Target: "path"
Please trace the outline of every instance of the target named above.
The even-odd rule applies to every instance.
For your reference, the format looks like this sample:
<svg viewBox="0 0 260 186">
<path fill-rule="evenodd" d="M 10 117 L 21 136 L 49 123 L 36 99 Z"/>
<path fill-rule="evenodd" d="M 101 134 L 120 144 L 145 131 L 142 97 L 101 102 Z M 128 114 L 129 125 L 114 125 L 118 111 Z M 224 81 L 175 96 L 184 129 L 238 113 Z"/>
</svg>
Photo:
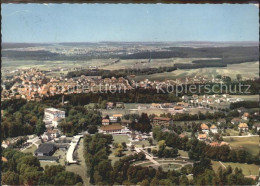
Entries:
<svg viewBox="0 0 260 186">
<path fill-rule="evenodd" d="M 160 165 L 158 162 L 153 159 L 153 155 L 152 157 L 151 155 L 147 153 L 143 150 L 140 148 L 135 148 L 135 149 L 137 153 L 142 152 L 146 155 L 146 159 L 150 160 L 150 161 L 156 165 Z"/>
<path fill-rule="evenodd" d="M 226 166 L 220 161 L 219 162 L 226 170 Z"/>
</svg>

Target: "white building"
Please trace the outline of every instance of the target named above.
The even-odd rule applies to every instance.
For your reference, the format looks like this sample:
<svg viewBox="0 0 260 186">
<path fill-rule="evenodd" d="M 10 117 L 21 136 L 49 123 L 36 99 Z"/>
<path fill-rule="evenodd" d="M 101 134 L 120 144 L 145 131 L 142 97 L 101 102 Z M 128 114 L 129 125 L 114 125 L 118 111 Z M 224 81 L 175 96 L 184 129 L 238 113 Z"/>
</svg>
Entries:
<svg viewBox="0 0 260 186">
<path fill-rule="evenodd" d="M 44 111 L 44 118 L 43 122 L 44 121 L 46 125 L 50 125 L 56 128 L 58 124 L 58 123 L 60 120 L 65 118 L 65 111 L 60 110 L 53 108 L 46 108 Z"/>
</svg>

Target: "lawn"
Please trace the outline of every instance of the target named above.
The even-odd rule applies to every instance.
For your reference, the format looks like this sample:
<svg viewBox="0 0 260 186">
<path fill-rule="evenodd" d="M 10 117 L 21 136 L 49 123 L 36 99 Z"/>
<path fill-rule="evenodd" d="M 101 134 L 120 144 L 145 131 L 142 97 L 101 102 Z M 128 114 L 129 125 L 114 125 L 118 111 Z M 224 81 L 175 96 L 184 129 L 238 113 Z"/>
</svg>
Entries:
<svg viewBox="0 0 260 186">
<path fill-rule="evenodd" d="M 239 134 L 239 132 L 233 129 L 226 129 L 226 133 L 229 133 L 231 137 L 232 136 L 238 136 Z"/>
<path fill-rule="evenodd" d="M 188 152 L 182 150 L 178 150 L 178 152 L 181 156 L 186 157 L 188 157 Z"/>
<path fill-rule="evenodd" d="M 250 153 L 253 155 L 255 155 L 259 153 L 259 138 L 258 136 L 255 136 L 251 137 L 226 137 L 225 136 L 224 141 L 229 143 L 232 149 L 233 148 L 241 148 L 241 147 L 245 149 Z"/>
<path fill-rule="evenodd" d="M 251 175 L 257 175 L 259 174 L 259 170 L 260 166 L 254 165 L 256 164 L 252 164 L 236 163 L 224 163 L 222 162 L 226 167 L 230 165 L 234 170 L 237 166 L 237 168 L 241 168 L 243 170 L 243 174 L 246 176 Z"/>
<path fill-rule="evenodd" d="M 136 147 L 142 147 L 144 145 L 146 147 L 150 146 L 150 142 L 149 144 L 148 140 L 144 140 L 140 141 L 132 142 Z"/>
<path fill-rule="evenodd" d="M 126 144 L 130 142 L 129 139 L 130 138 L 126 135 L 113 135 L 113 139 L 114 139 L 113 143 L 120 143 L 125 142 Z"/>
<path fill-rule="evenodd" d="M 237 168 L 241 168 L 243 172 L 243 173 L 245 176 L 252 175 L 257 175 L 259 174 L 259 170 L 260 166 L 253 164 L 237 163 L 233 163 L 229 162 L 231 163 L 222 162 L 222 164 L 226 167 L 231 166 L 233 170 L 237 167 Z M 214 171 L 217 172 L 219 167 L 225 168 L 217 161 L 211 161 L 212 165 Z"/>
</svg>

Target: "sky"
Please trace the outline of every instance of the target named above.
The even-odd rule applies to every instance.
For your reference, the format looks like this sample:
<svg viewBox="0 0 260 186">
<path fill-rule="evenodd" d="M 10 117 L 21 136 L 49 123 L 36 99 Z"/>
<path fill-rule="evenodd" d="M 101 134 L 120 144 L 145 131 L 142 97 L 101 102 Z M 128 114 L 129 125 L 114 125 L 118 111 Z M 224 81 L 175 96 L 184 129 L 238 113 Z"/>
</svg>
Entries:
<svg viewBox="0 0 260 186">
<path fill-rule="evenodd" d="M 165 41 L 169 42 L 180 41 L 259 41 L 259 10 L 256 5 L 244 4 L 210 4 L 199 5 L 191 4 L 141 4 L 45 4 L 1 4 L 2 24 L 1 30 L 3 42 L 29 42 L 34 43 L 77 42 L 123 41 L 144 41 L 148 42 Z"/>
</svg>

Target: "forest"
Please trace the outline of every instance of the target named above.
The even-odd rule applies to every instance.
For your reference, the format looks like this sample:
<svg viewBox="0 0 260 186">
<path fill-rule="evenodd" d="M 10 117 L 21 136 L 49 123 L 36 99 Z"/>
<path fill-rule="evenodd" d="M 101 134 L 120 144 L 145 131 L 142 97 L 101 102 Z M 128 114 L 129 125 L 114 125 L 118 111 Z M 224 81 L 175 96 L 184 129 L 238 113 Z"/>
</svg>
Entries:
<svg viewBox="0 0 260 186">
<path fill-rule="evenodd" d="M 46 166 L 44 170 L 43 167 L 41 167 L 38 159 L 29 153 L 23 153 L 19 151 L 9 148 L 3 150 L 2 154 L 8 161 L 2 163 L 1 169 L 2 177 L 2 184 L 5 185 L 78 185 L 78 186 L 83 184 L 82 178 L 78 175 L 72 172 L 65 171 L 65 166 L 57 165 Z"/>
</svg>

